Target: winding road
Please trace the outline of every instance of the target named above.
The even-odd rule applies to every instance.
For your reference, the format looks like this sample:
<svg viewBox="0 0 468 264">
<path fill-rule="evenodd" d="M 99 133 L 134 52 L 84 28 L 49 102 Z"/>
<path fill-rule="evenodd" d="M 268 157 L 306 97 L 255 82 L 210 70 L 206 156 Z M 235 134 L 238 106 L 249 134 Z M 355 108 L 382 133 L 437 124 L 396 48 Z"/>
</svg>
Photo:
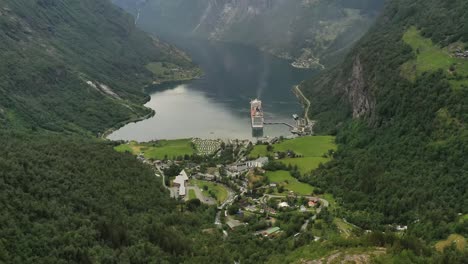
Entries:
<svg viewBox="0 0 468 264">
<path fill-rule="evenodd" d="M 305 102 L 305 112 L 304 116 L 308 123 L 309 124 L 313 123 L 312 122 L 309 118 L 308 114 L 309 112 L 311 103 L 309 99 L 306 97 L 305 96 L 301 90 L 299 85 L 294 86 L 295 94 L 302 98 L 299 99 L 303 99 L 301 101 Z"/>
</svg>

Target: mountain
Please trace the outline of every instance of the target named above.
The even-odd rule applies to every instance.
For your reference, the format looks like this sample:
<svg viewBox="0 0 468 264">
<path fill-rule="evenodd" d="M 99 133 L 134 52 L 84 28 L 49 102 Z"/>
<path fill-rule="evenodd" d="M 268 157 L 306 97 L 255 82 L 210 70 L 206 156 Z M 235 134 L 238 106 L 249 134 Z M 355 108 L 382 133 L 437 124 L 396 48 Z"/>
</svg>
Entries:
<svg viewBox="0 0 468 264">
<path fill-rule="evenodd" d="M 341 197 L 347 208 L 352 210 L 347 219 L 365 228 L 370 228 L 380 224 L 400 224 L 409 225 L 411 234 L 431 240 L 443 238 L 450 233 L 468 234 L 466 222 L 457 222 L 457 216 L 467 214 L 468 202 L 468 169 L 466 158 L 468 151 L 468 61 L 463 54 L 468 54 L 468 2 L 461 0 L 452 1 L 420 0 L 416 1 L 396 0 L 388 2 L 385 10 L 369 33 L 365 35 L 347 56 L 343 63 L 323 73 L 320 77 L 303 83 L 302 89 L 311 101 L 310 117 L 318 121 L 316 132 L 336 134 L 340 149 L 335 155 L 334 161 L 324 166 L 308 178 L 311 182 L 321 186 Z"/>
<path fill-rule="evenodd" d="M 227 234 L 213 224 L 218 208 L 204 205 L 197 199 L 184 203 L 169 197 L 169 192 L 152 169 L 130 154 L 113 151 L 116 143 L 88 136 L 104 131 L 117 123 L 149 113 L 140 105 L 147 99 L 141 88 L 149 83 L 185 78 L 198 72 L 182 52 L 135 29 L 134 20 L 106 0 L 2 0 L 0 4 L 0 73 L 0 263 L 313 263 L 336 262 L 385 263 L 465 263 L 468 256 L 462 235 L 468 237 L 467 171 L 468 135 L 467 130 L 468 44 L 468 5 L 465 0 L 390 0 L 373 28 L 353 48 L 341 64 L 326 70 L 319 77 L 302 83 L 301 88 L 311 101 L 310 116 L 317 120 L 317 133 L 336 134 L 339 147 L 332 160 L 311 174 L 299 176 L 314 185 L 314 193 L 327 191 L 333 206 L 315 215 L 292 210 L 268 218 L 245 211 L 236 216 L 249 223 L 232 230 L 223 224 Z M 301 230 L 300 234 L 280 234 L 272 239 L 252 234 L 269 226 L 273 221 L 285 230 Z M 449 240 L 444 240 L 441 253 L 434 250 L 434 242 L 453 233 L 459 249 Z M 176 164 L 201 160 L 215 168 L 216 157 L 196 157 Z M 225 146 L 219 158 L 230 157 L 239 150 Z M 395 225 L 408 225 L 408 231 L 394 232 Z M 179 75 L 169 70 L 174 67 L 187 71 L 185 75 Z M 311 228 L 302 230 L 305 218 Z M 168 170 L 181 171 L 175 164 Z"/>
<path fill-rule="evenodd" d="M 18 127 L 30 129 L 45 129 L 58 132 L 64 131 L 75 133 L 99 133 L 117 124 L 151 114 L 150 110 L 141 105 L 149 98 L 143 91 L 143 87 L 154 81 L 166 80 L 164 77 L 153 73 L 145 67 L 157 63 L 172 64 L 189 71 L 194 67 L 187 56 L 175 48 L 155 38 L 150 37 L 136 28 L 133 18 L 105 0 L 64 1 L 60 0 L 17 1 L 5 0 L 0 2 L 0 35 L 2 40 L 0 44 L 0 70 L 2 74 L 0 78 L 0 125 L 7 127 Z"/>
<path fill-rule="evenodd" d="M 348 1 L 336 0 L 332 1 L 318 0 L 173 0 L 149 0 L 145 1 L 129 0 L 115 0 L 114 2 L 138 16 L 138 24 L 146 30 L 165 36 L 177 35 L 197 37 L 252 45 L 281 57 L 295 60 L 295 67 L 320 67 L 333 64 L 368 30 L 382 5 L 383 1 Z"/>
</svg>

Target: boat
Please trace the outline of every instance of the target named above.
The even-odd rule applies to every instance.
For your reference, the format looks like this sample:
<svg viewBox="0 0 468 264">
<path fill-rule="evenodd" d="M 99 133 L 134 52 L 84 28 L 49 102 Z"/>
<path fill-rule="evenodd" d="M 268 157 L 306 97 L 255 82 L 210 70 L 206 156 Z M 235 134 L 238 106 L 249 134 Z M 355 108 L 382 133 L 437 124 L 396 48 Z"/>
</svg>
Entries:
<svg viewBox="0 0 468 264">
<path fill-rule="evenodd" d="M 252 129 L 257 130 L 262 130 L 264 126 L 264 116 L 262 107 L 262 103 L 259 99 L 255 99 L 250 102 L 251 108 L 251 121 Z"/>
</svg>

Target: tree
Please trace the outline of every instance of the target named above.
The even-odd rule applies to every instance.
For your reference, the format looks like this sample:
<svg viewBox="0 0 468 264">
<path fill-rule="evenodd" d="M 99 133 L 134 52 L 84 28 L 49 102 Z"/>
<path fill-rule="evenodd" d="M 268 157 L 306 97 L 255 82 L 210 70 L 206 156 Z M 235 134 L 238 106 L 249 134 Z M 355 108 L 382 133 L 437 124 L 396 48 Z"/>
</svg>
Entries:
<svg viewBox="0 0 468 264">
<path fill-rule="evenodd" d="M 187 201 L 186 205 L 188 210 L 190 211 L 194 211 L 201 206 L 201 201 L 199 199 L 195 198 L 196 199 L 192 199 L 188 201 Z"/>
<path fill-rule="evenodd" d="M 228 210 L 228 214 L 230 215 L 234 215 L 238 213 L 239 209 L 239 206 L 236 204 L 232 204 L 234 205 L 229 206 Z"/>
</svg>

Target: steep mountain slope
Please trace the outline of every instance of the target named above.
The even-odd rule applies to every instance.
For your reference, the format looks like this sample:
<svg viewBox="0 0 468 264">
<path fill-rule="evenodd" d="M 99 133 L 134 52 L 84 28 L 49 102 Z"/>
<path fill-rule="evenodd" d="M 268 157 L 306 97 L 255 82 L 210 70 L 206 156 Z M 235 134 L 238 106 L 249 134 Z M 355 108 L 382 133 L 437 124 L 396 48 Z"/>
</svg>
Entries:
<svg viewBox="0 0 468 264">
<path fill-rule="evenodd" d="M 54 131 L 91 132 L 98 133 L 118 123 L 152 113 L 141 105 L 147 99 L 141 88 L 158 78 L 146 69 L 145 65 L 151 62 L 163 62 L 175 64 L 182 68 L 192 68 L 192 63 L 184 54 L 172 47 L 156 39 L 152 38 L 135 28 L 133 19 L 106 0 L 65 1 L 61 0 L 23 0 L 19 1 L 5 0 L 0 2 L 0 70 L 2 74 L 0 78 L 0 122 L 2 126 L 14 127 L 43 128 Z"/>
<path fill-rule="evenodd" d="M 114 1 L 126 9 L 135 13 L 139 18 L 138 23 L 147 30 L 166 35 L 185 35 L 218 40 L 242 43 L 255 46 L 284 58 L 296 59 L 295 67 L 315 67 L 323 65 L 330 65 L 334 62 L 364 34 L 370 26 L 383 1 L 346 1 L 336 0 L 332 1 L 316 0 L 244 0 L 240 1 L 226 0 L 151 0 L 145 1 L 123 0 Z"/>
<path fill-rule="evenodd" d="M 466 214 L 468 206 L 468 169 L 466 160 L 468 151 L 468 130 L 466 126 L 468 119 L 468 60 L 459 54 L 468 49 L 468 3 L 462 0 L 452 1 L 421 1 L 395 0 L 388 3 L 383 14 L 373 28 L 350 53 L 343 64 L 324 73 L 321 77 L 304 83 L 302 88 L 312 102 L 310 116 L 318 121 L 317 130 L 323 133 L 337 133 L 337 140 L 341 146 L 333 162 L 323 167 L 310 177 L 310 181 L 326 188 L 342 198 L 345 206 L 354 210 L 346 219 L 367 229 L 381 223 L 409 224 L 411 233 L 429 239 L 442 238 L 452 231 L 468 235 L 466 223 L 453 223 L 458 214 Z"/>
</svg>

